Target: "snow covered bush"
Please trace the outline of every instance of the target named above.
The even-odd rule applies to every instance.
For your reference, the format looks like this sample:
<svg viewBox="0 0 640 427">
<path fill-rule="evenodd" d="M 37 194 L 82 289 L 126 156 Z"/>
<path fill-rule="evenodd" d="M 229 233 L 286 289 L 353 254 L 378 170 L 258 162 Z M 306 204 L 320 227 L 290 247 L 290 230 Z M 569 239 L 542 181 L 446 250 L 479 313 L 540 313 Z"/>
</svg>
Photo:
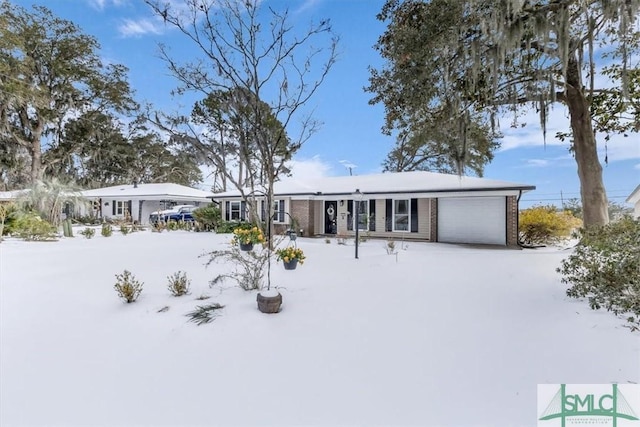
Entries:
<svg viewBox="0 0 640 427">
<path fill-rule="evenodd" d="M 519 215 L 519 221 L 520 239 L 526 244 L 546 244 L 555 243 L 570 236 L 572 230 L 581 226 L 581 220 L 575 217 L 568 211 L 558 212 L 554 206 L 538 206 L 521 211 Z"/>
<path fill-rule="evenodd" d="M 124 224 L 120 225 L 120 232 L 121 234 L 126 236 L 131 230 L 128 225 Z"/>
<path fill-rule="evenodd" d="M 142 291 L 143 287 L 143 283 L 136 280 L 135 276 L 127 270 L 123 270 L 125 271 L 121 274 L 116 274 L 116 283 L 114 287 L 119 297 L 123 299 L 127 303 L 131 303 L 136 301 Z"/>
<path fill-rule="evenodd" d="M 102 224 L 101 232 L 102 236 L 106 237 L 110 237 L 112 235 L 113 229 L 111 225 L 107 223 L 103 223 L 105 224 Z"/>
<path fill-rule="evenodd" d="M 0 241 L 2 241 L 2 237 L 5 232 L 5 225 L 12 220 L 12 215 L 17 211 L 17 207 L 12 203 L 0 203 Z"/>
<path fill-rule="evenodd" d="M 95 229 L 88 227 L 78 233 L 82 235 L 87 239 L 91 239 L 95 234 Z"/>
<path fill-rule="evenodd" d="M 11 224 L 10 231 L 12 235 L 15 235 L 25 240 L 36 241 L 44 241 L 57 239 L 56 228 L 47 221 L 41 218 L 37 213 L 31 212 L 19 212 Z"/>
<path fill-rule="evenodd" d="M 591 308 L 595 310 L 605 308 L 617 315 L 626 315 L 632 331 L 640 328 L 640 221 L 628 217 L 603 227 L 592 227 L 581 231 L 581 239 L 573 254 L 563 261 L 561 267 L 556 270 L 563 275 L 562 282 L 573 285 L 567 290 L 568 297 L 581 298 L 587 297 Z"/>
<path fill-rule="evenodd" d="M 190 281 L 187 277 L 186 273 L 179 271 L 172 275 L 167 277 L 168 281 L 168 289 L 173 296 L 177 297 L 188 294 L 190 289 Z"/>
</svg>

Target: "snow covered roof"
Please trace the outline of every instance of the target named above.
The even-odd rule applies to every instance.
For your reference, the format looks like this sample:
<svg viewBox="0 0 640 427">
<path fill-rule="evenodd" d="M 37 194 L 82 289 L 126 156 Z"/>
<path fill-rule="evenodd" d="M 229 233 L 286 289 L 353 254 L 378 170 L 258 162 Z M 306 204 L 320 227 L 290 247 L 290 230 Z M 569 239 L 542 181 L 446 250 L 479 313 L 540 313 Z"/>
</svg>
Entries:
<svg viewBox="0 0 640 427">
<path fill-rule="evenodd" d="M 28 190 L 22 190 L 4 191 L 0 192 L 0 201 L 10 201 L 18 199 L 21 196 L 30 190 L 26 189 Z"/>
<path fill-rule="evenodd" d="M 127 184 L 82 191 L 82 195 L 87 198 L 106 198 L 154 200 L 196 201 L 210 201 L 213 193 L 173 183 L 149 183 L 147 184 Z"/>
<path fill-rule="evenodd" d="M 640 201 L 640 183 L 628 197 L 626 200 L 626 202 L 634 204 Z"/>
<path fill-rule="evenodd" d="M 480 191 L 529 191 L 535 189 L 533 185 L 490 179 L 420 171 L 385 173 L 356 176 L 326 177 L 305 181 L 288 179 L 275 183 L 275 196 L 313 196 L 320 197 L 329 196 L 352 195 L 357 189 L 364 194 L 379 195 L 387 194 L 444 193 L 454 193 Z M 214 198 L 231 198 L 240 196 L 239 191 L 233 190 L 215 194 Z"/>
</svg>

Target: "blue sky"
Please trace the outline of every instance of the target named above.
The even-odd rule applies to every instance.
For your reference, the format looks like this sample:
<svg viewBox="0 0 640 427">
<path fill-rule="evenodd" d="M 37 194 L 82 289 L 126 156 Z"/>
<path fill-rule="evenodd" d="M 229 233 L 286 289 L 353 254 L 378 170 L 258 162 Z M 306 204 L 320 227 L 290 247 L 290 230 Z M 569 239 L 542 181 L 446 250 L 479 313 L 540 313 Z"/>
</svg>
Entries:
<svg viewBox="0 0 640 427">
<path fill-rule="evenodd" d="M 316 118 L 323 123 L 322 128 L 302 147 L 295 159 L 294 176 L 343 175 L 350 173 L 345 164 L 353 164 L 353 174 L 367 174 L 381 171 L 381 163 L 394 144 L 393 138 L 380 133 L 384 111 L 381 105 L 371 106 L 367 103 L 371 96 L 362 89 L 368 85 L 369 67 L 379 68 L 383 63 L 373 46 L 386 27 L 375 18 L 383 4 L 382 0 L 262 0 L 276 9 L 288 7 L 294 24 L 305 26 L 312 20 L 330 17 L 334 31 L 340 36 L 340 57 L 324 84 L 311 102 Z M 96 36 L 102 47 L 101 55 L 108 61 L 124 64 L 130 69 L 129 77 L 139 102 L 151 102 L 156 108 L 170 111 L 185 105 L 185 101 L 171 97 L 170 92 L 177 85 L 158 56 L 158 43 L 163 43 L 187 58 L 194 47 L 172 29 L 163 25 L 141 0 L 12 0 L 27 9 L 33 4 L 46 5 L 57 15 L 77 23 L 84 32 Z M 532 112 L 520 120 L 528 125 L 514 129 L 510 128 L 511 117 L 503 117 L 500 122 L 505 136 L 493 162 L 485 168 L 485 177 L 536 185 L 538 190 L 523 195 L 521 207 L 535 204 L 560 204 L 560 199 L 580 198 L 576 165 L 568 150 L 568 145 L 553 138 L 556 131 L 568 131 L 568 115 L 562 106 L 556 105 L 550 116 L 545 145 L 536 114 Z M 609 165 L 603 165 L 605 185 L 610 199 L 622 203 L 640 182 L 640 136 L 633 134 L 627 138 L 613 136 L 607 147 Z M 604 136 L 599 136 L 601 159 L 605 159 Z"/>
</svg>

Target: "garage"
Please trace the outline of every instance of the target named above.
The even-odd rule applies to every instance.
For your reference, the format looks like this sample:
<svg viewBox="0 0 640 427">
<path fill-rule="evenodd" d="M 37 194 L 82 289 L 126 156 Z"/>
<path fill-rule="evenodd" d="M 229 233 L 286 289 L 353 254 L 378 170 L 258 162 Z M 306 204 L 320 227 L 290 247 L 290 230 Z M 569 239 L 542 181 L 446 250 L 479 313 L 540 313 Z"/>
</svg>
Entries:
<svg viewBox="0 0 640 427">
<path fill-rule="evenodd" d="M 437 204 L 437 238 L 438 242 L 455 243 L 469 243 L 506 245 L 506 197 L 453 197 L 451 198 L 439 198 Z"/>
</svg>

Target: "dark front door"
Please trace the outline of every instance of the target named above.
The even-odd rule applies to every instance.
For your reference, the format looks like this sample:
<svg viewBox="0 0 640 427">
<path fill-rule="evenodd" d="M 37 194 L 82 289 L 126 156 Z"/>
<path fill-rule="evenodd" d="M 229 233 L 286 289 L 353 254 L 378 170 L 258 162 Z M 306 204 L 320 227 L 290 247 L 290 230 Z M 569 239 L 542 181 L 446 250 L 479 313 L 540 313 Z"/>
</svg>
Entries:
<svg viewBox="0 0 640 427">
<path fill-rule="evenodd" d="M 324 208 L 325 227 L 324 234 L 337 234 L 337 201 L 325 201 Z"/>
</svg>

